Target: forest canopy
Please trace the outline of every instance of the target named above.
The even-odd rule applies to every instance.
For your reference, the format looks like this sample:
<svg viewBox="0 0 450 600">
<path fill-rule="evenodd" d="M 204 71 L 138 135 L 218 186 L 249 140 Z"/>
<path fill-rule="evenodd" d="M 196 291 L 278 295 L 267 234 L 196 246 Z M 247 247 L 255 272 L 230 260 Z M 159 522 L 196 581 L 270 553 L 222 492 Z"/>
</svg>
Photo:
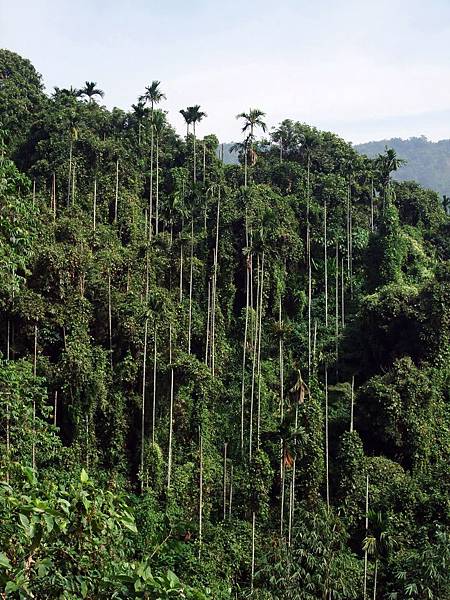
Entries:
<svg viewBox="0 0 450 600">
<path fill-rule="evenodd" d="M 242 107 L 242 140 L 236 146 L 240 164 L 223 164 L 215 135 L 198 136 L 198 125 L 207 123 L 207 106 L 180 107 L 187 133 L 180 137 L 168 121 L 163 81 L 145 81 L 130 111 L 102 106 L 103 91 L 95 81 L 44 94 L 42 80 L 29 61 L 7 50 L 0 50 L 0 554 L 0 589 L 5 598 L 80 598 L 295 599 L 450 599 L 449 540 L 450 221 L 440 195 L 413 183 L 392 180 L 402 163 L 394 149 L 384 149 L 374 158 L 362 156 L 339 136 L 287 119 L 268 132 L 263 109 Z"/>
</svg>

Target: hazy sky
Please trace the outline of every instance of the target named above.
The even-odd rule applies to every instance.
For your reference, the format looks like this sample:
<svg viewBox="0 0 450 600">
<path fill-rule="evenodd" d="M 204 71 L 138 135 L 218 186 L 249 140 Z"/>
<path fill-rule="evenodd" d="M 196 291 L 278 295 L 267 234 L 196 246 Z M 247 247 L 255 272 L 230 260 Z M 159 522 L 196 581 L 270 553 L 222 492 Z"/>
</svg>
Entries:
<svg viewBox="0 0 450 600">
<path fill-rule="evenodd" d="M 106 93 L 104 104 L 128 109 L 151 80 L 159 79 L 168 98 L 163 107 L 169 111 L 169 119 L 181 133 L 184 129 L 179 108 L 198 103 L 209 116 L 200 124 L 199 135 L 215 132 L 222 141 L 237 140 L 241 133 L 235 114 L 251 107 L 262 108 L 267 114 L 267 123 L 272 127 L 285 117 L 303 121 L 337 132 L 350 141 L 358 142 L 395 136 L 404 137 L 423 134 L 432 139 L 450 138 L 450 0 L 221 0 L 164 0 L 0 0 L 0 45 L 29 58 L 43 76 L 48 91 L 55 87 L 81 86 L 85 80 L 95 80 Z"/>
</svg>

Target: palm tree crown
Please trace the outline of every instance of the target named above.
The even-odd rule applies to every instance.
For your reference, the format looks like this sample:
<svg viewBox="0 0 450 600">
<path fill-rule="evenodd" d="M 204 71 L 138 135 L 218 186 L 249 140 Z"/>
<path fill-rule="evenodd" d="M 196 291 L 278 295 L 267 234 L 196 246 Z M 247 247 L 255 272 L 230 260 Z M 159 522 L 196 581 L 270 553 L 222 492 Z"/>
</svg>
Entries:
<svg viewBox="0 0 450 600">
<path fill-rule="evenodd" d="M 104 91 L 96 87 L 98 83 L 94 82 L 90 82 L 86 81 L 84 87 L 79 90 L 78 95 L 82 97 L 84 96 L 87 97 L 89 102 L 94 102 L 94 96 L 100 96 L 102 99 L 104 96 Z"/>
<path fill-rule="evenodd" d="M 249 129 L 249 139 L 253 141 L 254 134 L 254 130 L 259 127 L 265 132 L 267 128 L 266 124 L 263 120 L 263 117 L 265 117 L 265 113 L 259 109 L 250 109 L 248 113 L 243 112 L 236 116 L 237 119 L 244 118 L 244 125 L 242 130 L 245 134 Z"/>
<path fill-rule="evenodd" d="M 139 97 L 140 102 L 149 103 L 153 112 L 154 105 L 159 104 L 162 100 L 166 99 L 166 95 L 160 90 L 160 81 L 154 79 L 149 87 L 148 85 L 145 89 L 145 93 Z"/>
</svg>

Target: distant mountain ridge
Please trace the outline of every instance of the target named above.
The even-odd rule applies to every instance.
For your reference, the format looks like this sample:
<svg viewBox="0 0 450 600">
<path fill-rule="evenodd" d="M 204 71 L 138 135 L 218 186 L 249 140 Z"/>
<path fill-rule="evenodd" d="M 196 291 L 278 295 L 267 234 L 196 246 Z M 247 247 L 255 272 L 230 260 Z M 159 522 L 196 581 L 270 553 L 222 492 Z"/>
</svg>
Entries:
<svg viewBox="0 0 450 600">
<path fill-rule="evenodd" d="M 395 150 L 399 156 L 408 162 L 393 176 L 397 181 L 414 180 L 423 186 L 434 190 L 441 194 L 450 195 L 450 139 L 446 139 L 435 142 L 430 141 L 424 136 L 406 139 L 394 138 L 375 141 L 354 145 L 355 150 L 360 153 L 372 157 L 384 152 L 386 146 Z M 232 143 L 223 143 L 219 149 L 223 146 L 223 156 L 225 164 L 238 164 L 238 154 L 231 152 Z"/>
<path fill-rule="evenodd" d="M 383 152 L 386 146 L 395 150 L 400 158 L 404 159 L 408 162 L 394 174 L 394 178 L 400 181 L 415 180 L 423 186 L 434 190 L 441 194 L 450 195 L 450 139 L 441 140 L 437 142 L 430 141 L 424 136 L 406 139 L 394 138 L 360 144 L 353 146 L 360 153 L 372 157 Z"/>
</svg>

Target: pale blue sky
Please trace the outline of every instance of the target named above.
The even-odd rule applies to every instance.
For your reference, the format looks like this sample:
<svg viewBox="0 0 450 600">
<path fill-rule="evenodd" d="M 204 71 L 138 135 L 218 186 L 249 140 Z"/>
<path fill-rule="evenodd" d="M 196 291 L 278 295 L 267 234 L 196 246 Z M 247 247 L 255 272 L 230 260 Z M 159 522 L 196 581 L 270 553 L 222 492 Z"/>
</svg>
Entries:
<svg viewBox="0 0 450 600">
<path fill-rule="evenodd" d="M 86 79 L 96 81 L 106 93 L 105 105 L 128 108 L 151 80 L 159 79 L 168 98 L 163 107 L 169 111 L 169 118 L 180 132 L 185 131 L 179 108 L 198 102 L 209 117 L 199 126 L 199 135 L 215 132 L 222 141 L 239 139 L 241 131 L 234 115 L 255 106 L 265 110 L 270 127 L 284 118 L 300 120 L 334 131 L 351 141 L 357 142 L 394 136 L 405 137 L 424 134 L 433 139 L 450 138 L 450 0 L 265 0 L 229 1 L 133 0 L 0 0 L 0 47 L 6 47 L 30 59 L 43 77 L 48 90 L 54 87 L 81 86 Z"/>
</svg>

